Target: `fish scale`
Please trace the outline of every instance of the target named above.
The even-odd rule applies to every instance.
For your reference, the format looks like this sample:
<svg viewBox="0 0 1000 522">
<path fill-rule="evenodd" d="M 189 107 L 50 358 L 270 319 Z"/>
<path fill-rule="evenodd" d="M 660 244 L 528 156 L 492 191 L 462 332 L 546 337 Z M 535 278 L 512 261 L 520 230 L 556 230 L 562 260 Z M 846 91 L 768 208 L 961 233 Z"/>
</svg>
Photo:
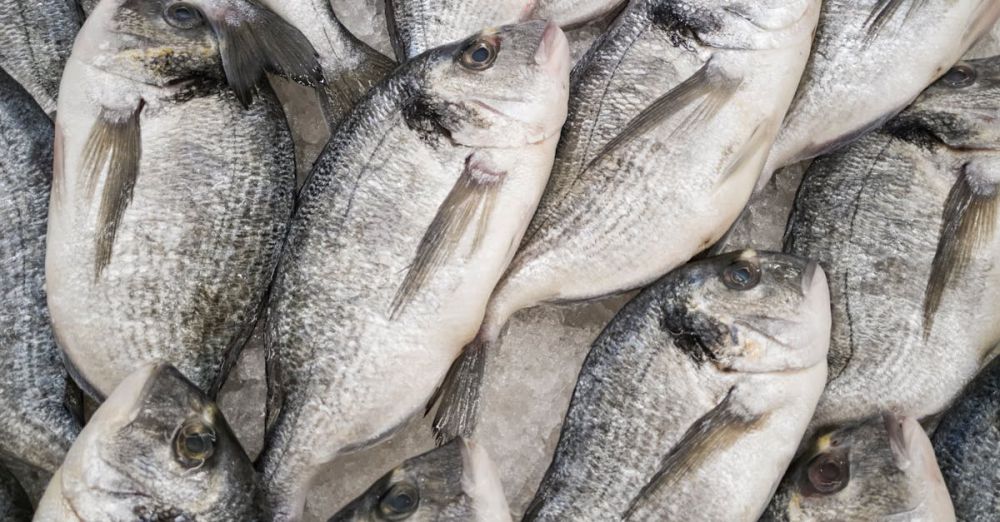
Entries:
<svg viewBox="0 0 1000 522">
<path fill-rule="evenodd" d="M 1000 284 L 996 255 L 1000 255 L 1000 227 L 994 207 L 998 198 L 987 195 L 970 203 L 950 203 L 967 183 L 991 185 L 1000 180 L 997 151 L 1000 138 L 992 127 L 997 81 L 997 61 L 980 60 L 963 64 L 979 76 L 972 86 L 949 86 L 949 75 L 930 88 L 913 105 L 881 129 L 842 151 L 815 161 L 806 172 L 786 234 L 786 251 L 819 260 L 830 275 L 834 317 L 830 380 L 810 429 L 863 420 L 887 410 L 919 418 L 942 411 L 985 361 L 1000 338 L 1000 302 L 990 290 Z M 954 253 L 971 249 L 967 264 L 948 261 Z M 979 233 L 962 229 L 964 221 L 979 223 Z"/>
<path fill-rule="evenodd" d="M 0 213 L 3 229 L 0 244 L 0 291 L 4 305 L 0 313 L 0 372 L 4 377 L 0 390 L 0 411 L 4 412 L 0 426 L 0 453 L 39 469 L 48 475 L 56 470 L 80 429 L 79 424 L 63 403 L 67 379 L 49 322 L 49 315 L 46 305 L 44 264 L 46 223 L 52 169 L 53 125 L 29 94 L 0 69 L 0 195 Z"/>
<path fill-rule="evenodd" d="M 75 37 L 83 21 L 80 10 L 74 0 L 1 0 L 0 5 L 0 66 L 27 90 L 50 116 L 54 115 L 61 76 L 66 62 L 70 55 Z"/>
<path fill-rule="evenodd" d="M 487 1 L 471 0 L 389 0 L 386 5 L 390 28 L 390 35 L 397 58 L 402 61 L 413 57 L 429 49 L 462 39 L 483 29 L 513 23 L 527 19 L 533 5 L 533 0 L 491 0 Z"/>
</svg>

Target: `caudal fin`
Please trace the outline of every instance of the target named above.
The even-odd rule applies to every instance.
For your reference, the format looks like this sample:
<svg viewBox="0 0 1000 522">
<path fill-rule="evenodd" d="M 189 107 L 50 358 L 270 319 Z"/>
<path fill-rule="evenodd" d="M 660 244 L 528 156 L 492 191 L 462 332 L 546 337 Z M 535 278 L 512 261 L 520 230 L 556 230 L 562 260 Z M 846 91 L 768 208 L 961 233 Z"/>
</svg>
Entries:
<svg viewBox="0 0 1000 522">
<path fill-rule="evenodd" d="M 442 383 L 429 401 L 425 414 L 429 413 L 436 403 L 438 408 L 432 426 L 436 441 L 439 446 L 457 437 L 470 438 L 478 420 L 487 352 L 493 343 L 479 337 L 464 347 L 462 352 L 450 368 Z"/>
</svg>

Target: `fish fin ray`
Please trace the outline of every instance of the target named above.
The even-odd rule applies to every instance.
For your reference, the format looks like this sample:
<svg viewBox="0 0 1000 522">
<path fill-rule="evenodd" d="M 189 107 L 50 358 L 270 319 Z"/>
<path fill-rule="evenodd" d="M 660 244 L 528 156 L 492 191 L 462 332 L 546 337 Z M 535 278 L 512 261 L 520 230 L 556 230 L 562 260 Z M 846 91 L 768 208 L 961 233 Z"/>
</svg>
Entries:
<svg viewBox="0 0 1000 522">
<path fill-rule="evenodd" d="M 657 126 L 670 117 L 699 100 L 701 100 L 694 109 L 671 134 L 671 137 L 682 129 L 686 129 L 702 123 L 714 117 L 739 86 L 741 81 L 727 78 L 714 71 L 709 61 L 688 78 L 654 101 L 628 123 L 624 129 L 604 146 L 587 165 L 588 169 L 602 159 Z"/>
<path fill-rule="evenodd" d="M 492 344 L 479 337 L 467 345 L 453 364 L 428 404 L 425 415 L 437 404 L 438 408 L 432 426 L 436 441 L 439 446 L 459 436 L 470 438 L 477 422 L 481 398 L 481 387 L 485 371 L 486 358 Z"/>
<path fill-rule="evenodd" d="M 724 447 L 732 445 L 740 435 L 756 427 L 764 420 L 765 416 L 748 414 L 737 410 L 733 404 L 733 388 L 717 406 L 693 423 L 682 438 L 663 459 L 657 471 L 636 497 L 631 502 L 622 519 L 630 520 L 639 508 L 643 506 L 645 501 L 661 490 L 670 488 L 702 462 L 706 457 Z"/>
<path fill-rule="evenodd" d="M 879 0 L 873 8 L 871 13 L 865 22 L 865 44 L 869 45 L 878 38 L 888 22 L 894 18 L 902 6 L 908 0 Z M 925 3 L 925 0 L 911 0 L 912 2 L 905 15 L 905 19 L 909 19 L 911 15 Z"/>
<path fill-rule="evenodd" d="M 1000 204 L 1000 182 L 982 179 L 969 164 L 965 164 L 951 190 L 944 205 L 940 235 L 925 293 L 923 312 L 924 332 L 925 340 L 929 335 L 948 283 L 967 269 L 976 248 L 981 246 L 992 237 L 997 224 L 998 208 Z"/>
<path fill-rule="evenodd" d="M 124 118 L 114 110 L 102 109 L 89 135 L 82 154 L 84 192 L 88 198 L 93 198 L 100 178 L 106 167 L 106 175 L 102 190 L 95 234 L 95 278 L 100 276 L 104 268 L 109 264 L 117 231 L 125 210 L 131 201 L 135 183 L 138 176 L 141 154 L 140 115 L 145 103 L 140 100 L 137 109 Z"/>
<path fill-rule="evenodd" d="M 426 284 L 431 274 L 439 268 L 455 251 L 463 236 L 473 222 L 477 220 L 474 247 L 478 247 L 487 226 L 486 221 L 504 174 L 489 171 L 471 155 L 466 160 L 465 167 L 449 194 L 442 203 L 420 242 L 414 259 L 410 266 L 391 303 L 389 315 L 392 320 L 397 319 L 414 297 Z"/>
</svg>

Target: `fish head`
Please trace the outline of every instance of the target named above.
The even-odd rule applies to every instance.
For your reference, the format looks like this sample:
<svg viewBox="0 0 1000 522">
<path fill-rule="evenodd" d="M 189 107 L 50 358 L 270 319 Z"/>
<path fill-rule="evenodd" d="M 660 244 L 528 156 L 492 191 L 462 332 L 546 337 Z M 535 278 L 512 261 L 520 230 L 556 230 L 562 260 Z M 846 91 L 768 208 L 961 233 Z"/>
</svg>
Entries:
<svg viewBox="0 0 1000 522">
<path fill-rule="evenodd" d="M 830 297 L 825 273 L 817 263 L 790 255 L 744 250 L 689 264 L 666 276 L 663 316 L 664 327 L 676 345 L 699 360 L 708 360 L 724 371 L 763 373 L 809 368 L 826 360 L 831 326 Z"/>
<path fill-rule="evenodd" d="M 193 520 L 223 516 L 244 520 L 256 520 L 255 504 L 257 481 L 253 465 L 215 404 L 171 365 L 152 364 L 135 371 L 122 382 L 95 413 L 73 446 L 60 472 L 63 499 L 87 520 L 128 519 L 155 519 L 166 514 Z"/>
<path fill-rule="evenodd" d="M 110 75 L 157 88 L 176 88 L 194 83 L 218 81 L 227 84 L 244 104 L 249 104 L 266 71 L 312 85 L 322 83 L 322 76 L 316 52 L 300 31 L 254 0 L 109 0 L 100 3 L 83 28 L 74 48 L 74 57 Z"/>
<path fill-rule="evenodd" d="M 462 42 L 429 51 L 423 55 L 424 64 L 423 85 L 424 101 L 438 124 L 445 129 L 456 143 L 473 147 L 518 147 L 542 142 L 558 136 L 567 114 L 570 60 L 568 40 L 560 28 L 552 22 L 534 21 L 485 31 Z"/>
<path fill-rule="evenodd" d="M 369 521 L 464 521 L 487 520 L 493 521 L 510 520 L 505 497 L 495 469 L 486 452 L 473 442 L 458 438 L 445 445 L 408 460 L 382 477 L 365 492 L 332 517 L 328 522 Z"/>
<path fill-rule="evenodd" d="M 943 144 L 952 149 L 965 152 L 986 151 L 997 151 L 1000 140 L 1000 56 L 982 59 L 959 62 L 919 96 L 915 102 L 886 125 L 886 131 L 898 137 L 921 144 Z"/>
<path fill-rule="evenodd" d="M 922 426 L 913 418 L 887 414 L 880 418 L 874 418 L 861 425 L 828 430 L 817 437 L 809 450 L 792 464 L 761 521 L 808 521 L 878 520 L 887 522 L 910 520 L 954 520 L 953 508 L 930 442 Z"/>
</svg>

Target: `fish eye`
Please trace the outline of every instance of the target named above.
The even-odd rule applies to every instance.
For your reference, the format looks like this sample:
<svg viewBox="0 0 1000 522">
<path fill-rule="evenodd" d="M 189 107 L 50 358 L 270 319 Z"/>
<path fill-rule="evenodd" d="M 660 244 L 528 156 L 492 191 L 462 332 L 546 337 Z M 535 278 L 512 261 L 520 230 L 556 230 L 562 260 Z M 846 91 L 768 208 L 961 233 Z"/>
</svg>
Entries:
<svg viewBox="0 0 1000 522">
<path fill-rule="evenodd" d="M 217 438 L 214 429 L 199 419 L 189 419 L 183 423 L 177 431 L 174 438 L 174 449 L 177 460 L 186 467 L 191 468 L 199 467 L 213 455 Z"/>
<path fill-rule="evenodd" d="M 468 45 L 462 52 L 460 59 L 461 65 L 469 70 L 478 71 L 489 69 L 494 63 L 498 53 L 498 43 L 485 39 L 477 39 Z"/>
<path fill-rule="evenodd" d="M 970 86 L 976 81 L 977 75 L 975 69 L 967 65 L 956 65 L 947 72 L 941 79 L 942 83 L 949 87 L 956 88 L 961 88 Z"/>
<path fill-rule="evenodd" d="M 810 461 L 807 469 L 806 478 L 808 482 L 803 489 L 808 493 L 827 495 L 839 492 L 846 487 L 850 479 L 850 469 L 848 456 L 846 451 L 836 451 L 819 455 Z"/>
<path fill-rule="evenodd" d="M 761 271 L 759 265 L 747 260 L 737 260 L 723 270 L 722 279 L 725 285 L 730 289 L 742 291 L 750 290 L 758 285 L 761 278 Z"/>
<path fill-rule="evenodd" d="M 382 496 L 379 501 L 379 513 L 384 520 L 396 521 L 406 519 L 415 512 L 419 504 L 420 499 L 418 490 L 414 484 L 407 482 L 400 482 L 391 486 Z"/>
<path fill-rule="evenodd" d="M 182 2 L 176 2 L 168 6 L 165 10 L 163 16 L 167 23 L 174 27 L 181 29 L 191 29 L 202 25 L 204 21 L 201 11 L 197 8 L 189 4 Z"/>
</svg>

